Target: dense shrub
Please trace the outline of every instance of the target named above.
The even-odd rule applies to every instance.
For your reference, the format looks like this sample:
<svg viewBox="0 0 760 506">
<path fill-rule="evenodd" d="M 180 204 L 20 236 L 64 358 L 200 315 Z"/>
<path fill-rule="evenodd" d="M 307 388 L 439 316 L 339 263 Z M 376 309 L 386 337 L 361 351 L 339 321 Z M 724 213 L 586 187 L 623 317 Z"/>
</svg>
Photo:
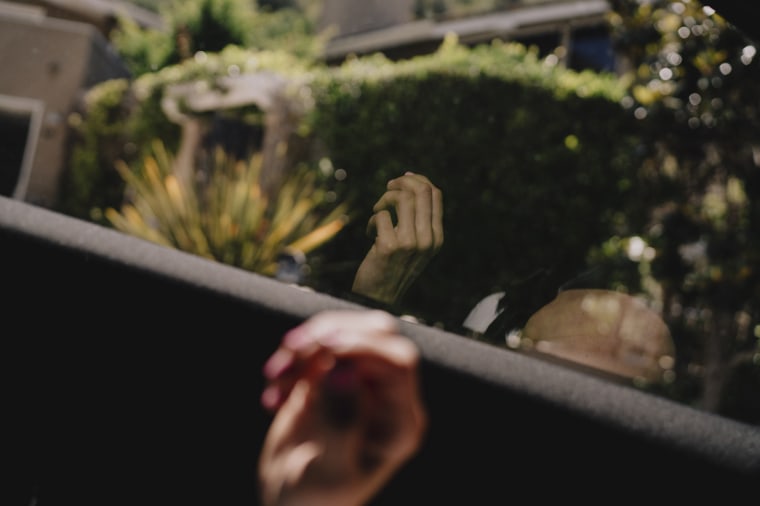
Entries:
<svg viewBox="0 0 760 506">
<path fill-rule="evenodd" d="M 491 292 L 502 290 L 540 269 L 550 270 L 554 284 L 536 284 L 521 290 L 521 297 L 535 309 L 557 291 L 558 283 L 568 281 L 585 269 L 590 248 L 625 230 L 627 222 L 636 218 L 623 206 L 632 197 L 638 168 L 635 125 L 619 105 L 623 90 L 612 76 L 578 73 L 547 64 L 526 47 L 515 44 L 498 44 L 467 49 L 450 39 L 436 54 L 394 64 L 376 55 L 347 62 L 318 91 L 311 127 L 325 143 L 335 166 L 346 171 L 351 200 L 358 206 L 359 223 L 363 225 L 387 181 L 409 169 L 426 175 L 443 190 L 445 211 L 445 245 L 408 295 L 402 310 L 455 329 L 479 300 Z M 354 227 L 328 246 L 336 258 L 360 258 L 369 246 L 361 227 Z M 347 286 L 356 265 L 346 262 L 342 277 L 338 286 Z"/>
<path fill-rule="evenodd" d="M 69 158 L 66 171 L 63 176 L 57 206 L 58 211 L 80 218 L 100 222 L 103 208 L 118 204 L 122 199 L 123 183 L 113 167 L 114 159 L 131 160 L 136 149 L 129 125 L 134 112 L 130 98 L 130 85 L 127 79 L 117 79 L 101 83 L 88 92 L 81 103 L 80 110 L 69 117 L 70 131 Z"/>
<path fill-rule="evenodd" d="M 274 71 L 290 76 L 306 74 L 309 63 L 287 52 L 277 51 L 247 51 L 230 45 L 222 52 L 197 57 L 130 80 L 122 79 L 107 81 L 91 88 L 83 99 L 80 111 L 71 118 L 72 130 L 69 159 L 62 183 L 59 211 L 73 216 L 100 221 L 105 207 L 118 207 L 121 203 L 124 185 L 115 168 L 115 161 L 132 162 L 145 156 L 151 148 L 152 139 L 159 138 L 171 152 L 178 148 L 181 126 L 168 118 L 162 106 L 168 88 L 172 85 L 191 82 L 204 83 L 211 88 L 219 77 L 228 76 L 233 72 L 247 73 L 261 70 Z M 250 107 L 228 112 L 242 121 L 260 122 L 260 118 L 254 114 L 256 107 Z M 215 113 L 204 113 L 211 117 Z"/>
<path fill-rule="evenodd" d="M 130 86 L 130 95 L 137 98 L 132 107 L 124 146 L 146 146 L 152 137 L 176 138 L 175 127 L 163 114 L 159 103 L 169 85 L 181 82 L 204 82 L 211 87 L 233 67 L 241 74 L 271 69 L 307 86 L 311 109 L 298 132 L 318 148 L 304 152 L 306 157 L 327 155 L 322 168 L 345 177 L 336 188 L 340 200 L 351 203 L 353 223 L 322 249 L 323 260 L 313 265 L 310 285 L 346 297 L 355 270 L 370 244 L 363 231 L 373 203 L 382 195 L 387 181 L 408 169 L 426 174 L 444 193 L 446 244 L 408 294 L 401 310 L 454 329 L 483 296 L 509 286 L 540 269 L 552 269 L 554 284 L 537 285 L 523 291 L 527 305 L 538 307 L 552 290 L 584 269 L 590 249 L 627 230 L 626 225 L 637 216 L 625 207 L 637 180 L 637 144 L 634 125 L 618 104 L 624 90 L 613 76 L 574 72 L 540 60 L 534 52 L 518 44 L 496 44 L 469 49 L 450 38 L 437 53 L 395 63 L 377 55 L 353 59 L 332 69 L 282 53 L 248 51 L 230 46 L 219 54 L 205 55 L 140 77 Z M 305 159 L 301 162 L 316 168 L 317 160 Z"/>
<path fill-rule="evenodd" d="M 274 50 L 287 51 L 302 58 L 315 58 L 321 50 L 324 41 L 321 35 L 316 33 L 312 18 L 294 7 L 282 6 L 273 11 L 268 7 L 259 10 L 256 1 L 248 0 L 171 0 L 158 6 L 165 26 L 161 29 L 142 28 L 129 18 L 121 18 L 112 35 L 113 42 L 122 57 L 135 76 L 157 71 L 191 58 L 198 52 L 219 53 L 229 46 L 258 50 Z"/>
</svg>

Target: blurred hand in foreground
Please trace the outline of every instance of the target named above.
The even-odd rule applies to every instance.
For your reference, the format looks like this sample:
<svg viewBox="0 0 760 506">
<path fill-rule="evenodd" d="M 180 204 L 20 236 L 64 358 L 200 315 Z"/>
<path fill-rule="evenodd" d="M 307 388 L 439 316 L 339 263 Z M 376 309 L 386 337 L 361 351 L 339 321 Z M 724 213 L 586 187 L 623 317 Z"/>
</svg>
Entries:
<svg viewBox="0 0 760 506">
<path fill-rule="evenodd" d="M 427 428 L 427 415 L 421 399 L 418 376 L 419 351 L 413 342 L 398 332 L 396 320 L 387 313 L 376 310 L 336 310 L 319 313 L 286 334 L 280 346 L 263 367 L 268 383 L 261 396 L 262 405 L 275 415 L 266 437 L 259 461 L 259 480 L 263 505 L 356 506 L 366 504 L 390 479 L 396 471 L 418 451 Z"/>
</svg>

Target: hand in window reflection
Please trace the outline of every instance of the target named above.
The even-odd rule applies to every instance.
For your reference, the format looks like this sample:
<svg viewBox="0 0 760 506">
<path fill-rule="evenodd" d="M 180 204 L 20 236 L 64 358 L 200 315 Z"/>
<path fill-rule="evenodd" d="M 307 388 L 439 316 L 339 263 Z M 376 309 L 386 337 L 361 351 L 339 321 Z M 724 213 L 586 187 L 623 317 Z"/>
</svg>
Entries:
<svg viewBox="0 0 760 506">
<path fill-rule="evenodd" d="M 387 304 L 395 304 L 418 277 L 432 257 L 438 252 L 444 241 L 443 224 L 443 207 L 441 191 L 427 177 L 407 171 L 403 176 L 388 181 L 387 190 L 373 207 L 373 215 L 368 222 L 368 234 L 374 235 L 375 241 L 357 271 L 352 288 L 353 292 Z M 393 212 L 397 218 L 394 224 Z"/>
</svg>

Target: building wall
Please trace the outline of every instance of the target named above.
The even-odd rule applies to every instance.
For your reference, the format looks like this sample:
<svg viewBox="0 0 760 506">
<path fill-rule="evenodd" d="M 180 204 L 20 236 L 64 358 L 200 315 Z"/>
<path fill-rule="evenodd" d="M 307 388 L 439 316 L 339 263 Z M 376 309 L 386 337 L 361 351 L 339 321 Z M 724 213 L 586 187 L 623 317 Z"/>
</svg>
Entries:
<svg viewBox="0 0 760 506">
<path fill-rule="evenodd" d="M 470 46 L 489 43 L 495 39 L 519 42 L 529 46 L 536 46 L 543 57 L 552 53 L 559 47 L 564 47 L 566 55 L 561 63 L 576 70 L 614 71 L 616 63 L 607 31 L 606 17 L 610 7 L 606 0 L 528 0 L 499 2 L 495 0 L 473 3 L 469 12 L 459 6 L 446 15 L 416 19 L 414 10 L 418 0 L 411 0 L 404 5 L 396 4 L 398 11 L 385 13 L 385 17 L 376 17 L 362 25 L 360 16 L 353 13 L 359 7 L 336 0 L 326 0 L 331 11 L 325 13 L 325 22 L 331 20 L 342 25 L 342 31 L 329 40 L 325 50 L 326 61 L 330 64 L 339 64 L 349 55 L 363 55 L 380 52 L 394 61 L 433 52 L 438 49 L 446 33 L 457 33 L 460 43 Z M 376 16 L 375 11 L 369 11 L 369 17 Z M 401 21 L 392 21 L 394 14 Z M 450 1 L 449 8 L 456 2 Z"/>
<path fill-rule="evenodd" d="M 65 166 L 67 123 L 68 116 L 87 87 L 108 78 L 128 75 L 124 66 L 108 48 L 108 44 L 96 28 L 88 24 L 33 16 L 29 17 L 0 14 L 0 63 L 4 69 L 0 74 L 0 95 L 38 100 L 45 105 L 41 128 L 26 189 L 20 197 L 27 201 L 47 207 L 53 206 L 56 202 L 59 182 Z M 15 170 L 4 166 L 2 170 Z"/>
<path fill-rule="evenodd" d="M 321 28 L 336 27 L 338 36 L 344 36 L 388 27 L 399 24 L 413 21 L 413 12 L 414 0 L 324 0 L 321 23 Z"/>
</svg>

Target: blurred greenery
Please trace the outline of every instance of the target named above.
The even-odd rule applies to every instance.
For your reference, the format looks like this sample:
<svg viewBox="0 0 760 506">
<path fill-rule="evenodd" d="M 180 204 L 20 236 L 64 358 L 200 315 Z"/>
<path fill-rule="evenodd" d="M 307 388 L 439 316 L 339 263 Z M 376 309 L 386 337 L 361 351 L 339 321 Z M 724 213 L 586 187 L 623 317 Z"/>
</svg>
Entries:
<svg viewBox="0 0 760 506">
<path fill-rule="evenodd" d="M 629 91 L 624 102 L 633 115 L 642 118 L 641 141 L 647 149 L 642 169 L 647 178 L 649 219 L 640 236 L 656 251 L 648 276 L 657 291 L 659 304 L 676 341 L 681 388 L 689 388 L 689 378 L 696 386 L 695 403 L 706 409 L 740 416 L 760 424 L 760 240 L 760 208 L 753 204 L 760 201 L 760 183 L 758 131 L 760 116 L 760 64 L 756 55 L 756 45 L 707 7 L 697 2 L 659 0 L 643 3 L 632 0 L 611 1 L 610 26 L 616 49 L 626 60 Z M 725 395 L 736 374 L 741 374 L 751 395 L 738 396 Z"/>
<path fill-rule="evenodd" d="M 129 159 L 130 147 L 134 146 L 130 140 L 130 132 L 126 126 L 132 113 L 130 106 L 124 99 L 129 89 L 129 82 L 123 79 L 105 82 L 88 92 L 80 110 L 69 116 L 70 142 L 68 168 L 61 181 L 60 196 L 56 205 L 59 211 L 80 218 L 102 223 L 100 209 L 121 201 L 124 184 L 112 168 L 115 159 Z"/>
<path fill-rule="evenodd" d="M 102 221 L 102 210 L 107 207 L 119 207 L 124 183 L 114 169 L 114 160 L 137 161 L 149 151 L 153 138 L 159 138 L 170 151 L 178 150 L 181 126 L 167 117 L 162 105 L 169 87 L 176 84 L 206 82 L 211 90 L 219 77 L 229 76 L 231 68 L 243 74 L 264 71 L 276 72 L 285 76 L 304 75 L 313 64 L 284 51 L 255 51 L 229 46 L 222 51 L 187 60 L 135 78 L 111 80 L 97 85 L 88 91 L 83 100 L 79 111 L 70 117 L 71 137 L 68 169 L 62 181 L 61 198 L 57 208 L 63 213 L 89 220 Z M 230 116 L 236 116 L 241 122 L 260 126 L 261 118 L 254 106 L 225 113 Z M 206 113 L 207 118 L 214 117 L 215 113 Z"/>
<path fill-rule="evenodd" d="M 627 292 L 645 299 L 664 316 L 678 348 L 675 379 L 660 392 L 680 401 L 757 423 L 760 417 L 760 349 L 760 207 L 760 146 L 757 142 L 760 74 L 755 45 L 695 0 L 610 1 L 609 26 L 618 58 L 620 74 L 571 71 L 524 45 L 499 41 L 468 48 L 451 35 L 434 54 L 393 62 L 379 54 L 353 58 L 330 68 L 319 59 L 323 38 L 313 32 L 314 20 L 298 2 L 263 2 L 256 6 L 227 0 L 163 3 L 169 31 L 143 31 L 125 21 L 114 41 L 136 76 L 93 87 L 71 125 L 75 126 L 63 211 L 103 221 L 103 208 L 121 208 L 125 185 L 142 161 L 154 156 L 153 140 L 159 137 L 170 154 L 178 147 L 179 126 L 168 119 L 161 105 L 172 85 L 190 83 L 209 89 L 222 89 L 221 78 L 269 71 L 296 83 L 286 96 L 299 103 L 297 137 L 305 146 L 284 170 L 306 169 L 321 175 L 318 191 L 328 191 L 351 212 L 352 222 L 320 247 L 319 256 L 310 259 L 310 286 L 346 298 L 356 268 L 371 244 L 363 233 L 372 205 L 384 191 L 387 180 L 409 170 L 423 173 L 444 191 L 446 243 L 397 309 L 425 322 L 458 332 L 471 307 L 491 292 L 506 291 L 511 309 L 482 338 L 501 347 L 505 330 L 518 326 L 562 287 L 585 285 Z M 250 106 L 193 115 L 214 124 L 220 117 L 261 130 L 262 111 Z M 449 3 L 422 2 L 419 8 L 433 9 Z"/>
<path fill-rule="evenodd" d="M 155 71 L 191 58 L 198 52 L 217 53 L 231 45 L 251 49 L 275 49 L 289 52 L 301 57 L 318 57 L 325 39 L 315 32 L 314 20 L 303 11 L 293 6 L 278 6 L 275 10 L 270 7 L 258 9 L 257 2 L 249 0 L 171 0 L 156 6 L 166 26 L 162 30 L 139 27 L 136 22 L 128 17 L 122 17 L 117 28 L 111 35 L 113 43 L 132 72 L 136 76 Z"/>
<path fill-rule="evenodd" d="M 153 242 L 268 276 L 276 276 L 279 256 L 287 251 L 306 256 L 334 237 L 347 222 L 347 207 L 341 204 L 325 205 L 325 192 L 319 185 L 316 171 L 303 171 L 288 178 L 273 199 L 267 196 L 260 186 L 261 157 L 256 155 L 245 161 L 232 158 L 221 149 L 216 150 L 212 169 L 208 181 L 184 181 L 177 176 L 174 157 L 158 139 L 152 143 L 152 154 L 145 157 L 138 167 L 128 167 L 126 163 L 117 163 L 117 169 L 126 182 L 126 200 L 119 211 L 109 207 L 104 215 L 116 229 Z"/>
<path fill-rule="evenodd" d="M 614 76 L 569 70 L 540 59 L 535 51 L 515 43 L 498 43 L 468 49 L 451 36 L 436 53 L 396 63 L 377 55 L 348 61 L 314 86 L 317 103 L 310 118 L 312 130 L 323 140 L 336 167 L 345 170 L 350 202 L 373 202 L 383 193 L 386 181 L 409 170 L 427 175 L 444 194 L 446 244 L 408 293 L 401 309 L 427 322 L 458 331 L 471 308 L 486 295 L 528 276 L 539 268 L 554 269 L 558 278 L 568 279 L 584 270 L 589 247 L 626 231 L 643 218 L 624 206 L 636 196 L 638 157 L 637 122 L 619 104 L 625 89 Z M 360 258 L 370 245 L 362 230 L 352 228 L 326 247 L 338 258 Z M 533 285 L 519 292 L 537 308 L 546 301 L 547 290 Z M 347 287 L 355 265 L 344 265 L 344 271 L 333 270 L 323 290 L 339 276 Z M 368 220 L 371 207 L 365 204 L 358 220 Z M 491 341 L 504 346 L 503 336 Z"/>
</svg>

